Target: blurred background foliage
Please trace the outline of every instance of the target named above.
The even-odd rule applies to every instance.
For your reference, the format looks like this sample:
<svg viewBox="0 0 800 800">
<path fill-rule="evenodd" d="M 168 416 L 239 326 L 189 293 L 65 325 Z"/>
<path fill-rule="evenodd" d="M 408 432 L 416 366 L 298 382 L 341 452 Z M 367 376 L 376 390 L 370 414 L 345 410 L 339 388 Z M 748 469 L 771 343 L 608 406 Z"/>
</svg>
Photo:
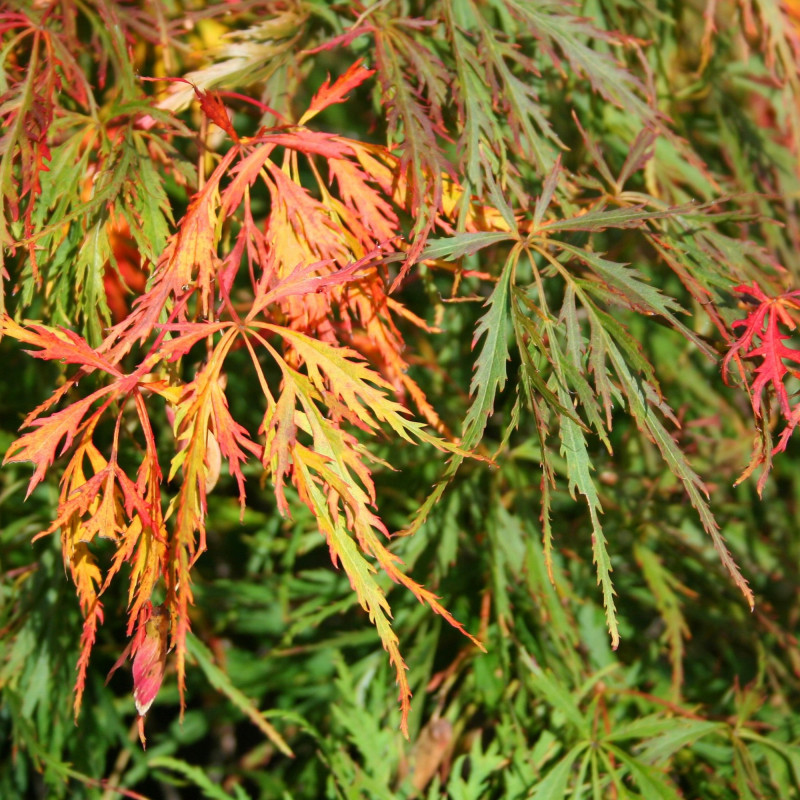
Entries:
<svg viewBox="0 0 800 800">
<path fill-rule="evenodd" d="M 446 607 L 487 646 L 484 655 L 407 593 L 386 583 L 414 694 L 408 742 L 399 734 L 393 671 L 343 572 L 335 570 L 310 512 L 294 501 L 292 519 L 281 519 L 256 470 L 248 473 L 248 506 L 241 521 L 234 482 L 225 474 L 209 499 L 209 552 L 196 563 L 186 716 L 180 722 L 177 690 L 169 675 L 147 719 L 148 749 L 138 744 L 128 670 L 103 683 L 125 640 L 123 592 L 112 587 L 79 721 L 72 720 L 72 695 L 82 618 L 54 536 L 31 541 L 52 520 L 59 490 L 55 472 L 24 501 L 30 467 L 14 462 L 0 472 L 0 797 L 290 798 L 535 798 L 751 799 L 800 797 L 800 651 L 797 646 L 800 497 L 796 443 L 778 456 L 760 498 L 753 477 L 736 484 L 758 438 L 745 388 L 723 384 L 719 363 L 660 318 L 617 305 L 612 310 L 637 342 L 681 426 L 670 430 L 706 486 L 722 535 L 757 598 L 753 613 L 728 575 L 678 481 L 618 403 L 606 447 L 597 435 L 585 437 L 613 570 L 620 646 L 613 651 L 593 556 L 590 511 L 570 490 L 569 465 L 556 436 L 547 445 L 555 481 L 549 499 L 553 541 L 551 583 L 542 538 L 543 443 L 533 414 L 519 412 L 524 355 L 514 347 L 478 449 L 497 463 L 464 463 L 420 529 L 390 545 L 415 579 L 436 590 Z M 594 147 L 617 176 L 651 108 L 643 102 L 637 113 L 608 101 L 588 54 L 614 52 L 643 88 L 616 87 L 654 96 L 666 128 L 654 138 L 654 155 L 627 187 L 671 205 L 722 200 L 679 233 L 665 225 L 660 242 L 624 227 L 574 234 L 573 243 L 637 268 L 691 312 L 683 323 L 721 357 L 728 343 L 665 260 L 671 248 L 687 257 L 727 326 L 744 315 L 731 290 L 736 282 L 755 279 L 779 289 L 797 286 L 798 106 L 797 36 L 791 3 L 687 0 L 586 0 L 573 6 L 529 2 L 244 2 L 236 4 L 65 2 L 3 4 L 3 101 L 13 104 L 12 76 L 32 50 L 15 39 L 17 13 L 77 44 L 60 93 L 76 95 L 78 71 L 97 97 L 99 181 L 105 190 L 57 211 L 82 224 L 39 264 L 52 289 L 36 293 L 26 249 L 6 250 L 8 309 L 97 336 L 130 299 L 116 284 L 75 276 L 88 269 L 85 233 L 106 222 L 110 202 L 126 208 L 126 182 L 152 180 L 157 159 L 125 160 L 137 136 L 120 145 L 112 121 L 151 108 L 159 90 L 136 76 L 188 74 L 204 89 L 247 91 L 292 120 L 325 78 L 374 53 L 368 35 L 316 53 L 312 50 L 369 16 L 439 21 L 404 29 L 420 52 L 457 69 L 440 20 L 474 11 L 496 28 L 512 73 L 530 57 L 528 97 L 564 144 L 563 167 L 580 191 L 613 193 Z M 453 293 L 453 267 L 416 266 L 400 294 L 410 309 L 442 332 L 403 328 L 411 372 L 450 431 L 461 432 L 476 358 L 471 341 L 492 285 L 467 271 L 499 276 L 509 248 L 502 243 L 463 257 L 459 289 Z M 390 529 L 404 529 L 444 470 L 431 450 L 386 440 L 373 450 L 398 472 L 377 468 L 379 508 Z M 50 395 L 61 374 L 6 339 L 1 342 L 0 445 L 7 451 L 25 414 Z M 181 218 L 199 155 L 191 132 L 204 124 L 186 86 L 162 99 L 163 123 L 175 126 L 159 203 Z M 317 127 L 371 142 L 398 135 L 385 118 L 386 87 L 374 81 L 316 120 Z M 548 19 L 585 17 L 600 31 L 624 31 L 628 46 L 579 31 L 585 62 L 550 59 L 541 37 L 527 34 L 521 7 Z M 228 368 L 228 395 L 238 419 L 257 427 L 247 374 Z M 514 163 L 519 183 L 541 190 L 548 170 L 511 151 L 523 127 L 495 168 Z M 21 240 L 36 229 L 47 253 L 48 204 L 32 209 L 29 231 L 3 223 L 7 236 Z M 130 231 L 140 252 L 157 257 L 169 230 Z M 81 180 L 89 168 L 76 152 L 63 154 L 59 181 Z M 492 206 L 491 169 L 459 179 Z M 246 107 L 230 100 L 240 136 L 258 126 Z M 271 722 L 293 751 L 286 756 L 253 719 Z M 53 145 L 76 120 L 65 112 L 49 121 Z M 138 267 L 114 250 L 118 270 L 133 289 Z M 564 287 L 556 282 L 544 292 L 555 309 L 563 302 Z M 544 136 L 542 162 L 551 165 L 558 148 Z M 425 96 L 436 76 L 412 84 Z M 19 166 L 3 158 L 3 181 Z M 447 128 L 460 112 L 445 104 Z M 720 261 L 702 243 L 712 240 Z"/>
</svg>

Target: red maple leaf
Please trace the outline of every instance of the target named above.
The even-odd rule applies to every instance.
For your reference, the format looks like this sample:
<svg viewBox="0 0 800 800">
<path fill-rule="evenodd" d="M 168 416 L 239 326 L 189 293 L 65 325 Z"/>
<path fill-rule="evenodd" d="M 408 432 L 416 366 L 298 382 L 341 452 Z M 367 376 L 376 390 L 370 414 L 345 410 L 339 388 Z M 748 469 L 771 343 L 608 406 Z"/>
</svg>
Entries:
<svg viewBox="0 0 800 800">
<path fill-rule="evenodd" d="M 779 401 L 781 413 L 788 424 L 773 452 L 783 451 L 792 432 L 800 420 L 800 404 L 793 408 L 785 382 L 787 375 L 800 377 L 800 350 L 786 344 L 798 326 L 791 312 L 800 310 L 800 289 L 783 293 L 777 297 L 770 297 L 754 282 L 750 285 L 739 285 L 734 290 L 755 303 L 747 317 L 732 324 L 734 329 L 744 328 L 744 332 L 731 346 L 723 362 L 723 376 L 727 376 L 730 360 L 740 357 L 757 359 L 759 363 L 755 371 L 755 378 L 750 386 L 752 407 L 756 417 L 761 417 L 762 392 L 766 387 L 771 386 Z"/>
</svg>

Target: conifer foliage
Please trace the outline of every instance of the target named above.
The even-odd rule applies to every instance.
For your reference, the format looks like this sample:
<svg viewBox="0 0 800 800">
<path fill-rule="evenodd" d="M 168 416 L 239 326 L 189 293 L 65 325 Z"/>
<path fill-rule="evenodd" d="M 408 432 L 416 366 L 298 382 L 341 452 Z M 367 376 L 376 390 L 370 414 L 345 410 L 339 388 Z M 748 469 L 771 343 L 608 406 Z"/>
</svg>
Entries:
<svg viewBox="0 0 800 800">
<path fill-rule="evenodd" d="M 774 553 L 748 558 L 731 492 L 760 468 L 756 489 L 765 497 L 798 423 L 800 289 L 795 289 L 797 149 L 800 138 L 800 45 L 791 4 L 739 2 L 612 4 L 474 0 L 342 2 L 271 0 L 217 4 L 47 1 L 0 6 L 0 141 L 2 346 L 22 374 L 39 376 L 21 426 L 4 410 L 5 472 L 34 506 L 24 537 L 40 548 L 57 539 L 81 615 L 72 713 L 112 691 L 95 686 L 96 661 L 131 664 L 135 728 L 145 744 L 144 717 L 176 686 L 181 714 L 193 714 L 190 662 L 267 737 L 270 752 L 290 757 L 307 729 L 323 754 L 315 768 L 344 796 L 561 797 L 698 797 L 714 762 L 699 740 L 715 737 L 733 752 L 725 797 L 761 797 L 800 780 L 800 750 L 746 718 L 760 704 L 749 695 L 780 674 L 792 637 L 767 612 L 760 621 L 780 643 L 748 688 L 723 656 L 737 723 L 682 706 L 690 628 L 683 609 L 703 593 L 697 563 L 717 577 L 704 589 L 724 607 L 751 610 Z M 335 718 L 310 716 L 302 694 L 265 673 L 259 699 L 286 691 L 281 732 L 236 685 L 247 645 L 217 637 L 210 563 L 228 563 L 254 516 L 262 520 L 242 582 L 217 582 L 238 621 L 250 603 L 280 596 L 287 658 L 295 637 L 316 636 L 338 672 Z M 32 616 L 13 599 L 47 574 L 39 567 L 6 570 L 16 587 L 2 602 L 8 657 L 0 673 L 14 738 L 51 785 L 75 777 L 87 792 L 138 787 L 144 763 L 218 797 L 245 797 L 241 775 L 222 786 L 166 748 L 154 758 L 139 750 L 130 774 L 70 770 L 63 735 L 39 746 L 26 718 L 44 696 L 26 700 L 24 630 Z M 399 692 L 399 724 L 385 724 L 387 679 L 378 660 L 356 682 L 343 640 L 324 634 L 326 620 L 358 606 L 376 631 Z M 650 660 L 624 650 L 651 611 L 663 631 Z M 380 764 L 378 751 L 395 727 L 418 743 L 399 763 Z M 527 715 L 553 714 L 530 760 L 523 757 Z M 495 701 L 496 727 L 481 740 L 467 719 Z M 313 560 L 316 589 L 303 584 L 301 560 L 322 543 L 330 566 Z M 288 765 L 270 783 L 248 776 L 265 798 L 293 784 Z M 421 719 L 411 712 L 413 686 L 438 698 Z M 445 741 L 432 768 L 422 764 L 425 737 Z M 499 689 L 480 684 L 482 657 L 502 676 Z M 403 660 L 409 651 L 430 670 L 427 685 Z M 669 664 L 666 680 L 641 678 L 662 656 Z M 451 641 L 432 620 L 436 614 L 458 631 Z M 367 684 L 378 688 L 370 706 L 358 699 Z M 274 576 L 254 566 L 268 551 Z M 459 681 L 475 695 L 449 696 Z M 337 729 L 354 747 L 336 749 Z"/>
</svg>

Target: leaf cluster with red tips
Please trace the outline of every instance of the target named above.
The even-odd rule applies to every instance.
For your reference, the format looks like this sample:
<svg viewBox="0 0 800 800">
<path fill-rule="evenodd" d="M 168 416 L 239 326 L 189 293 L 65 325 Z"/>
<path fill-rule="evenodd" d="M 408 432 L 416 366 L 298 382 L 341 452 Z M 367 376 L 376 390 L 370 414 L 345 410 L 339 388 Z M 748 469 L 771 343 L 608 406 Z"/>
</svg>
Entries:
<svg viewBox="0 0 800 800">
<path fill-rule="evenodd" d="M 154 269 L 147 289 L 95 349 L 73 331 L 4 319 L 4 333 L 34 348 L 30 355 L 78 367 L 62 388 L 25 419 L 26 432 L 9 448 L 5 462 L 32 461 L 35 466 L 28 493 L 42 480 L 58 455 L 68 453 L 57 516 L 44 534 L 60 530 L 65 562 L 69 565 L 85 617 L 74 710 L 80 708 L 89 657 L 103 613 L 102 595 L 125 563 L 129 564 L 129 624 L 136 693 L 149 696 L 140 713 L 152 702 L 152 689 L 140 687 L 137 668 L 152 640 L 152 598 L 162 594 L 165 624 L 183 692 L 193 564 L 206 549 L 207 493 L 214 488 L 221 460 L 237 483 L 242 509 L 245 503 L 245 464 L 256 462 L 273 483 L 280 513 L 289 514 L 284 485 L 290 481 L 317 519 L 335 564 L 341 564 L 396 667 L 405 730 L 410 694 L 387 603 L 370 560 L 459 628 L 433 594 L 407 577 L 383 542 L 389 531 L 374 510 L 375 496 L 369 454 L 348 427 L 372 434 L 382 427 L 409 441 L 421 441 L 450 453 L 458 448 L 428 432 L 390 395 L 409 396 L 434 428 L 439 420 L 408 373 L 397 319 L 415 320 L 386 290 L 386 265 L 401 258 L 393 157 L 383 148 L 311 130 L 302 124 L 373 74 L 356 64 L 337 81 L 324 83 L 298 126 L 266 129 L 247 139 L 237 138 L 190 203 Z M 258 431 L 249 431 L 232 417 L 225 389 L 227 356 L 244 349 L 263 395 L 264 415 Z M 181 479 L 177 496 L 165 498 L 162 469 L 149 415 L 160 397 L 173 421 L 175 448 L 167 479 Z M 126 435 L 140 453 L 135 481 L 120 466 L 119 453 Z M 250 199 L 255 192 L 267 192 L 271 210 L 263 229 L 253 221 Z M 84 398 L 54 410 L 89 375 L 99 379 L 102 386 Z M 103 457 L 94 440 L 102 420 L 114 420 L 110 458 Z M 97 537 L 111 539 L 116 549 L 110 564 L 102 566 L 90 547 Z M 200 350 L 204 355 L 193 376 L 183 381 L 177 365 Z M 220 100 L 201 96 L 201 106 L 214 122 L 223 123 Z M 370 367 L 356 349 L 364 336 L 369 343 Z M 313 192 L 301 179 L 300 159 L 313 177 Z M 271 361 L 281 379 L 269 377 L 264 360 Z"/>
</svg>

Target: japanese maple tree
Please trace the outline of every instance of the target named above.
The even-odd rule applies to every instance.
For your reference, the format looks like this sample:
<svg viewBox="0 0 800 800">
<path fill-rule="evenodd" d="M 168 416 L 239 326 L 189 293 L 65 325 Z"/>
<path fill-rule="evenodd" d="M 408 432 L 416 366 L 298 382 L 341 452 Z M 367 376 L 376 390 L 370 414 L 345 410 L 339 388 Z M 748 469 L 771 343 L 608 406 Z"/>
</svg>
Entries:
<svg viewBox="0 0 800 800">
<path fill-rule="evenodd" d="M 3 343 L 50 365 L 51 386 L 7 443 L 6 470 L 31 462 L 26 498 L 58 485 L 48 517 L 27 534 L 35 543 L 57 537 L 83 618 L 72 709 L 78 720 L 106 623 L 125 620 L 105 642 L 115 671 L 130 661 L 138 735 L 173 672 L 183 715 L 193 661 L 285 756 L 293 753 L 292 731 L 279 731 L 227 677 L 223 644 L 201 634 L 213 604 L 197 603 L 198 571 L 229 545 L 213 533 L 234 495 L 239 521 L 262 511 L 285 537 L 285 575 L 300 576 L 294 559 L 323 541 L 331 565 L 346 577 L 352 599 L 281 601 L 285 618 L 313 627 L 355 601 L 377 633 L 399 692 L 400 732 L 425 743 L 438 760 L 410 776 L 402 763 L 384 781 L 422 791 L 457 749 L 438 705 L 424 729 L 412 713 L 413 674 L 401 635 L 416 603 L 449 624 L 459 636 L 422 690 L 447 692 L 493 646 L 510 695 L 520 668 L 531 703 L 552 704 L 573 729 L 535 755 L 533 798 L 582 796 L 585 777 L 597 796 L 679 797 L 666 731 L 684 724 L 687 746 L 724 728 L 680 705 L 688 628 L 680 608 L 698 592 L 666 562 L 709 545 L 743 609 L 756 607 L 750 564 L 730 552 L 731 504 L 713 502 L 720 481 L 704 436 L 738 442 L 726 464 L 743 482 L 760 466 L 759 495 L 799 424 L 797 327 L 800 301 L 790 257 L 800 243 L 794 203 L 800 135 L 800 47 L 793 6 L 776 2 L 658 3 L 658 9 L 511 0 L 364 3 L 270 0 L 212 5 L 54 0 L 2 5 L 0 288 Z M 603 672 L 638 621 L 617 608 L 633 575 L 645 582 L 664 629 L 668 700 L 646 685 L 614 689 L 653 707 L 651 727 L 612 730 Z M 568 610 L 582 559 L 590 560 L 608 652 L 605 664 L 570 661 L 599 642 L 589 621 Z M 557 679 L 513 610 L 533 600 L 564 673 Z M 761 723 L 730 727 L 742 765 L 731 780 L 742 798 L 763 780 L 745 753 Z M 677 359 L 714 387 L 719 419 L 669 366 Z M 463 738 L 476 777 L 503 769 L 499 753 Z M 471 589 L 445 596 L 451 574 L 473 581 L 462 552 L 481 563 Z M 737 132 L 726 125 L 734 99 L 750 113 Z M 608 734 L 596 756 L 585 746 L 600 724 Z M 441 532 L 430 569 L 422 556 L 433 531 Z M 734 680 L 742 721 L 752 704 Z M 204 780 L 181 762 L 168 763 L 200 786 Z M 730 86 L 713 80 L 732 58 Z M 646 543 L 648 526 L 660 532 L 658 553 Z M 342 786 L 342 751 L 329 765 Z M 800 755 L 777 749 L 797 773 Z M 413 648 L 418 662 L 426 647 L 420 632 Z M 515 796 L 509 776 L 497 796 Z M 752 56 L 754 74 L 735 72 Z"/>
</svg>

